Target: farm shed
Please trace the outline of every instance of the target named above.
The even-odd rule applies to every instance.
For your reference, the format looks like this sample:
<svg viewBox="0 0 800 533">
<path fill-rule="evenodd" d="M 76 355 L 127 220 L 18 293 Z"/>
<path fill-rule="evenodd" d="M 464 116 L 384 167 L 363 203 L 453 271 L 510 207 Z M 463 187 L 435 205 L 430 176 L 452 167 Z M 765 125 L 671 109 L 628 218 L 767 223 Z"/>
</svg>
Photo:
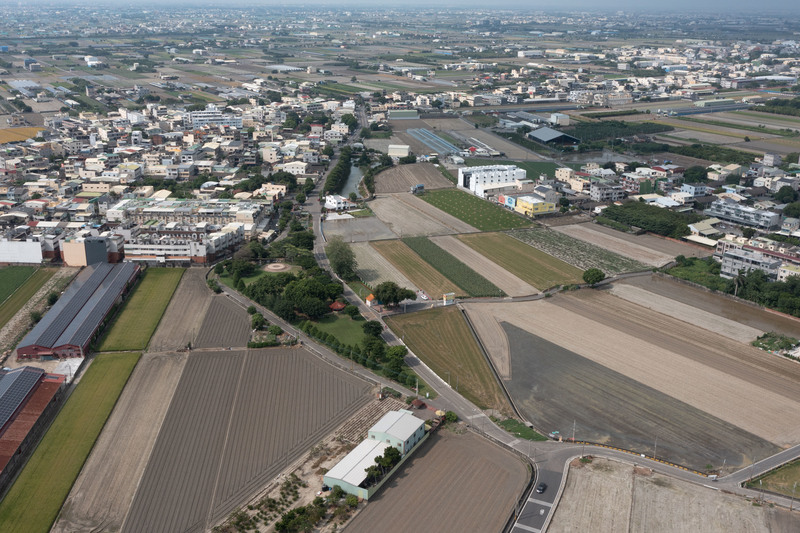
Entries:
<svg viewBox="0 0 800 533">
<path fill-rule="evenodd" d="M 24 404 L 44 376 L 45 372 L 41 369 L 30 367 L 22 367 L 10 371 L 0 370 L 0 436 L 3 433 L 18 411 Z"/>
<path fill-rule="evenodd" d="M 367 439 L 362 442 L 330 470 L 323 478 L 323 483 L 331 487 L 338 485 L 346 492 L 364 499 L 369 499 L 369 489 L 360 486 L 366 479 L 366 469 L 375 464 L 375 458 L 382 456 L 390 445 L 373 439 Z"/>
<path fill-rule="evenodd" d="M 414 416 L 409 410 L 399 410 L 386 413 L 368 432 L 368 438 L 383 441 L 397 448 L 404 455 L 408 453 L 424 435 L 424 421 Z"/>
<path fill-rule="evenodd" d="M 42 319 L 23 339 L 17 348 L 17 358 L 62 357 L 80 357 L 84 356 L 92 339 L 115 304 L 119 302 L 127 289 L 136 277 L 141 268 L 134 263 L 121 263 L 117 264 L 97 263 L 84 269 L 70 285 L 61 297 L 45 315 Z"/>
<path fill-rule="evenodd" d="M 573 145 L 580 143 L 580 139 L 548 127 L 543 127 L 528 133 L 529 138 L 542 144 Z"/>
</svg>

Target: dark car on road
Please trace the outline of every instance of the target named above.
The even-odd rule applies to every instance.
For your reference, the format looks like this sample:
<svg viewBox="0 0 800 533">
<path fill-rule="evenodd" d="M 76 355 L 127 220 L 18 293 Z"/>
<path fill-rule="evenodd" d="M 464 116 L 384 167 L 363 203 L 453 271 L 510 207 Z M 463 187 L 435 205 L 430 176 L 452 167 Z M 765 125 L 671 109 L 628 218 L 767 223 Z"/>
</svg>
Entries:
<svg viewBox="0 0 800 533">
<path fill-rule="evenodd" d="M 540 483 L 536 488 L 536 493 L 540 494 L 544 493 L 547 488 L 547 485 L 544 483 Z"/>
</svg>

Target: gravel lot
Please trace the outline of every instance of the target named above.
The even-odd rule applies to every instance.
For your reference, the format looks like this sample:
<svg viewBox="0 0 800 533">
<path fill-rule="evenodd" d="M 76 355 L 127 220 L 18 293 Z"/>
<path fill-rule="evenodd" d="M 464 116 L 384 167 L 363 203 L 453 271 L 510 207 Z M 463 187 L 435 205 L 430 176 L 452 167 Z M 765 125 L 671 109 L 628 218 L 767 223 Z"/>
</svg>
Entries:
<svg viewBox="0 0 800 533">
<path fill-rule="evenodd" d="M 194 348 L 219 348 L 242 347 L 246 346 L 250 335 L 250 320 L 245 310 L 225 295 L 214 295 L 195 341 Z"/>
<path fill-rule="evenodd" d="M 310 446 L 339 424 L 353 411 L 368 401 L 367 384 L 324 363 L 303 349 L 279 349 L 209 352 L 195 352 L 190 355 L 138 488 L 122 531 L 155 533 L 205 531 L 223 519 L 237 506 L 248 500 Z"/>
<path fill-rule="evenodd" d="M 417 198 L 407 193 L 383 195 L 369 202 L 369 206 L 381 221 L 387 225 L 398 237 L 444 235 L 472 232 L 478 231 L 471 226 Z"/>
<path fill-rule="evenodd" d="M 335 235 L 341 236 L 345 242 L 364 242 L 373 240 L 392 239 L 397 237 L 393 231 L 377 217 L 365 217 L 328 221 L 324 221 L 322 228 L 327 239 Z M 374 201 L 368 205 L 373 208 Z"/>
<path fill-rule="evenodd" d="M 385 281 L 392 281 L 398 284 L 399 286 L 416 290 L 414 284 L 409 280 L 390 262 L 381 255 L 368 243 L 353 243 L 351 247 L 355 255 L 357 263 L 357 270 L 360 278 L 371 286 L 374 286 Z"/>
<path fill-rule="evenodd" d="M 409 193 L 410 188 L 418 184 L 423 184 L 426 190 L 448 188 L 454 187 L 453 183 L 445 177 L 433 164 L 425 162 L 408 165 L 400 165 L 382 172 L 375 177 L 375 192 L 379 194 L 392 193 Z"/>
<path fill-rule="evenodd" d="M 742 498 L 655 473 L 646 468 L 595 458 L 591 464 L 573 463 L 569 471 L 564 492 L 548 530 L 554 533 L 584 531 L 615 533 L 619 531 L 657 531 L 661 533 L 695 531 L 710 533 L 726 533 L 732 531 L 754 533 L 788 533 L 800 530 L 800 515 L 781 508 L 758 507 Z"/>
<path fill-rule="evenodd" d="M 134 370 L 115 407 L 71 491 L 52 531 L 56 533 L 78 531 L 119 531 L 129 508 L 138 484 L 149 458 L 158 433 L 187 359 L 186 354 L 144 354 Z"/>
<path fill-rule="evenodd" d="M 161 321 L 147 349 L 152 352 L 172 351 L 185 348 L 189 343 L 193 343 L 196 339 L 212 299 L 213 293 L 207 286 L 205 278 L 206 268 L 189 268 L 185 272 Z"/>
<path fill-rule="evenodd" d="M 503 323 L 509 337 L 513 380 L 506 384 L 533 422 L 543 430 L 566 430 L 570 420 L 578 419 L 579 437 L 599 442 L 614 442 L 630 449 L 651 451 L 655 433 L 659 431 L 659 457 L 701 468 L 710 463 L 720 465 L 725 458 L 731 466 L 746 464 L 749 456 L 758 456 L 800 441 L 800 364 L 774 356 L 713 332 L 625 301 L 603 291 L 584 290 L 534 302 L 470 304 L 470 312 L 490 314 Z M 588 436 L 581 437 L 581 424 Z M 509 324 L 516 327 L 509 333 Z"/>
<path fill-rule="evenodd" d="M 363 532 L 402 533 L 419 530 L 451 533 L 500 531 L 513 511 L 515 499 L 519 496 L 527 480 L 527 470 L 522 461 L 512 454 L 472 433 L 454 434 L 451 430 L 443 429 L 428 439 L 422 446 L 353 520 L 346 528 L 346 532 L 359 533 Z"/>
<path fill-rule="evenodd" d="M 619 254 L 652 266 L 662 266 L 672 261 L 677 254 L 671 254 L 659 249 L 655 249 L 643 240 L 641 242 L 632 240 L 632 238 L 637 239 L 644 236 L 633 236 L 613 230 L 609 230 L 597 224 L 579 224 L 555 227 L 554 229 L 567 235 L 612 251 Z M 689 256 L 688 252 L 682 254 Z"/>
<path fill-rule="evenodd" d="M 522 296 L 536 294 L 540 291 L 504 269 L 453 236 L 439 236 L 431 238 L 432 242 L 439 246 L 485 277 L 510 296 Z"/>
</svg>

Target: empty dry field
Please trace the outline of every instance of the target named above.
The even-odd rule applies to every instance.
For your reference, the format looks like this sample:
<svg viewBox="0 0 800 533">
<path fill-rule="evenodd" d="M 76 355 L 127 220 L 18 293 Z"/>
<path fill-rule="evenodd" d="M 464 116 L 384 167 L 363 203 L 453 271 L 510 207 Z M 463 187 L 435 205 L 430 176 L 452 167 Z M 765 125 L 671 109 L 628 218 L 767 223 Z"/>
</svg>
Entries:
<svg viewBox="0 0 800 533">
<path fill-rule="evenodd" d="M 53 528 L 53 532 L 92 531 L 119 531 L 148 460 L 159 430 L 186 362 L 186 354 L 147 354 L 143 355 L 130 378 L 70 493 Z"/>
<path fill-rule="evenodd" d="M 434 243 L 457 258 L 490 281 L 510 296 L 522 296 L 535 294 L 539 292 L 536 288 L 503 268 L 453 236 L 438 236 L 430 239 Z"/>
<path fill-rule="evenodd" d="M 565 488 L 548 530 L 554 533 L 584 531 L 615 533 L 619 531 L 657 531 L 661 533 L 696 531 L 711 533 L 725 533 L 732 531 L 754 533 L 790 533 L 800 530 L 800 515 L 784 509 L 753 505 L 743 498 L 659 474 L 643 468 L 608 460 L 595 458 L 589 465 L 574 461 L 570 468 Z"/>
<path fill-rule="evenodd" d="M 660 252 L 622 238 L 623 233 L 617 232 L 619 236 L 608 234 L 598 230 L 597 225 L 593 224 L 579 224 L 554 227 L 555 230 L 575 238 L 614 252 L 621 255 L 652 266 L 662 266 L 672 261 L 675 256 Z"/>
<path fill-rule="evenodd" d="M 380 197 L 370 202 L 369 206 L 381 221 L 385 223 L 396 234 L 401 237 L 443 235 L 473 232 L 477 231 L 475 228 L 415 197 L 408 193 L 398 193 Z"/>
<path fill-rule="evenodd" d="M 602 291 L 584 290 L 544 300 L 514 303 L 478 303 L 466 305 L 469 311 L 494 316 L 508 335 L 510 354 L 493 355 L 494 360 L 510 356 L 512 373 L 506 387 L 532 422 L 542 430 L 567 430 L 573 420 L 578 420 L 578 438 L 615 444 L 630 449 L 652 453 L 654 436 L 658 434 L 659 457 L 702 469 L 707 463 L 742 465 L 754 454 L 765 455 L 800 441 L 800 366 L 791 361 L 762 352 L 748 345 L 626 301 Z M 496 329 L 475 323 L 479 336 L 496 335 Z M 486 342 L 487 350 L 503 348 Z"/>
<path fill-rule="evenodd" d="M 737 341 L 745 343 L 750 343 L 765 332 L 761 330 L 744 325 L 738 322 L 654 293 L 640 287 L 623 283 L 614 283 L 609 290 L 614 295 L 633 303 L 654 311 L 705 329 Z"/>
<path fill-rule="evenodd" d="M 394 265 L 380 254 L 368 243 L 355 243 L 350 246 L 355 255 L 357 266 L 357 272 L 361 280 L 373 287 L 376 285 L 385 281 L 392 281 L 402 287 L 415 290 L 416 288 Z"/>
<path fill-rule="evenodd" d="M 465 296 L 467 294 L 426 262 L 401 241 L 397 240 L 379 241 L 370 243 L 383 257 L 389 261 L 416 286 L 420 288 L 430 296 L 434 298 L 440 298 L 442 294 L 453 292 L 458 296 Z"/>
<path fill-rule="evenodd" d="M 397 236 L 386 224 L 376 217 L 360 217 L 354 218 L 335 220 L 327 220 L 323 222 L 322 229 L 327 239 L 333 236 L 340 236 L 344 241 L 353 243 L 396 238 Z M 370 207 L 374 207 L 374 202 L 370 202 Z"/>
<path fill-rule="evenodd" d="M 206 283 L 205 278 L 206 268 L 190 268 L 184 274 L 148 347 L 150 352 L 172 351 L 185 348 L 189 343 L 195 342 L 213 295 Z"/>
<path fill-rule="evenodd" d="M 375 177 L 375 189 L 376 194 L 393 193 L 409 193 L 411 187 L 420 184 L 424 185 L 426 190 L 431 189 L 451 188 L 455 185 L 449 180 L 431 163 L 424 162 L 410 165 L 404 165 L 396 166 L 382 172 Z"/>
<path fill-rule="evenodd" d="M 194 352 L 189 357 L 122 529 L 121 531 L 158 533 L 206 531 L 228 515 L 235 507 L 244 503 L 308 448 L 368 400 L 366 383 L 334 368 L 302 349 L 270 349 L 264 350 L 209 352 Z"/>
<path fill-rule="evenodd" d="M 459 235 L 458 238 L 470 247 L 526 282 L 540 290 L 544 290 L 557 285 L 577 283 L 581 282 L 583 272 L 579 269 L 545 253 L 506 234 L 498 233 L 483 233 L 470 235 Z"/>
<path fill-rule="evenodd" d="M 194 346 L 198 348 L 218 348 L 243 347 L 247 344 L 250 334 L 250 322 L 249 317 L 244 309 L 228 297 L 223 295 L 215 295 L 212 300 L 201 326 Z"/>
<path fill-rule="evenodd" d="M 514 503 L 519 496 L 529 475 L 525 464 L 512 454 L 472 433 L 457 434 L 443 429 L 432 436 L 422 446 L 355 518 L 346 528 L 348 532 L 358 533 L 380 531 L 384 533 L 404 533 L 410 531 L 425 530 L 449 533 L 501 531 L 514 510 Z"/>
</svg>

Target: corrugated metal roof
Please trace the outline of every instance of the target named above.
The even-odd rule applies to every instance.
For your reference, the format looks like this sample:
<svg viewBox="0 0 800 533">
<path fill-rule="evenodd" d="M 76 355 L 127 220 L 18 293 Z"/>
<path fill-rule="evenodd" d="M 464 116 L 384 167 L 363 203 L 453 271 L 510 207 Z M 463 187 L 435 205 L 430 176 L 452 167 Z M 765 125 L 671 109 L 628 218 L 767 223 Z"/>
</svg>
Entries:
<svg viewBox="0 0 800 533">
<path fill-rule="evenodd" d="M 369 433 L 383 433 L 400 440 L 404 441 L 411 437 L 425 422 L 406 411 L 402 409 L 397 411 L 391 411 L 387 413 L 374 425 L 370 428 Z"/>
<path fill-rule="evenodd" d="M 375 464 L 375 458 L 383 455 L 386 448 L 390 447 L 389 444 L 372 439 L 367 439 L 362 442 L 324 475 L 325 477 L 334 479 L 341 480 L 353 486 L 358 487 L 366 478 L 366 468 Z"/>
<path fill-rule="evenodd" d="M 31 367 L 24 367 L 8 371 L 0 370 L 0 429 L 4 426 L 14 414 L 45 373 L 42 369 Z"/>
<path fill-rule="evenodd" d="M 85 268 L 70 285 L 62 296 L 44 317 L 23 339 L 18 347 L 37 346 L 49 348 L 66 345 L 83 346 L 138 268 L 135 263 L 121 263 L 117 264 L 99 263 Z"/>
</svg>

